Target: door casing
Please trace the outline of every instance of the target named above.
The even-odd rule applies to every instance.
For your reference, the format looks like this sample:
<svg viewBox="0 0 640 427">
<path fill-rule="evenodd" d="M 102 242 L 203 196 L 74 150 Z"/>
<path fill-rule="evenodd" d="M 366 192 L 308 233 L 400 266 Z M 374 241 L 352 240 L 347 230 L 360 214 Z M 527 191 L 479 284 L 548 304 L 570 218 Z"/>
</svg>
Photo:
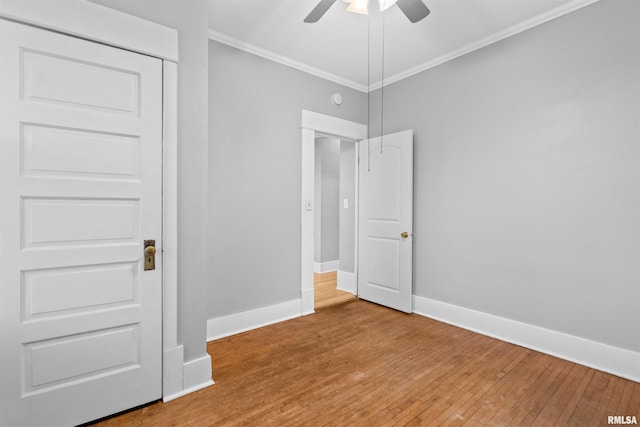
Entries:
<svg viewBox="0 0 640 427">
<path fill-rule="evenodd" d="M 83 0 L 66 0 L 62 6 L 59 2 L 16 1 L 2 1 L 0 8 L 0 19 L 6 19 L 112 46 L 155 57 L 163 60 L 163 157 L 162 172 L 163 192 L 162 223 L 164 246 L 162 257 L 164 267 L 162 281 L 162 323 L 163 335 L 162 352 L 163 400 L 168 401 L 187 393 L 183 388 L 183 349 L 178 340 L 177 293 L 177 83 L 178 35 L 176 30 Z M 102 25 L 107 19 L 112 25 Z"/>
<path fill-rule="evenodd" d="M 362 124 L 302 109 L 302 154 L 301 181 L 302 185 L 301 202 L 301 315 L 314 314 L 314 268 L 313 264 L 314 258 L 314 209 L 313 202 L 315 198 L 315 140 L 318 135 L 324 136 L 328 135 L 351 140 L 357 142 L 367 138 L 367 126 Z M 358 214 L 356 210 L 356 254 L 355 258 L 357 262 L 357 242 L 358 238 L 357 225 Z M 307 207 L 307 201 L 311 201 L 311 211 Z M 356 167 L 357 165 L 358 151 L 356 146 Z M 357 210 L 358 203 L 356 200 L 354 204 Z M 355 262 L 356 276 L 358 267 Z M 356 181 L 358 175 L 356 169 Z"/>
</svg>

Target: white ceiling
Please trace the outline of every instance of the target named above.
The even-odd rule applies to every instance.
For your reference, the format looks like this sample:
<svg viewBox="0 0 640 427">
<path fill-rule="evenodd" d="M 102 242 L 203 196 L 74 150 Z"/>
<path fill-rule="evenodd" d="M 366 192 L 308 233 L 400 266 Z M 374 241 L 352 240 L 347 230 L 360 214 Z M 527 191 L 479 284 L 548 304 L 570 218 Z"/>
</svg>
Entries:
<svg viewBox="0 0 640 427">
<path fill-rule="evenodd" d="M 209 0 L 209 18 L 210 38 L 363 91 L 379 87 L 382 79 L 388 84 L 537 25 L 599 0 L 423 0 L 431 11 L 429 17 L 412 25 L 395 5 L 381 14 L 373 4 L 369 16 L 355 14 L 346 11 L 347 4 L 339 0 L 332 6 L 319 22 L 308 25 L 302 21 L 319 0 Z"/>
</svg>

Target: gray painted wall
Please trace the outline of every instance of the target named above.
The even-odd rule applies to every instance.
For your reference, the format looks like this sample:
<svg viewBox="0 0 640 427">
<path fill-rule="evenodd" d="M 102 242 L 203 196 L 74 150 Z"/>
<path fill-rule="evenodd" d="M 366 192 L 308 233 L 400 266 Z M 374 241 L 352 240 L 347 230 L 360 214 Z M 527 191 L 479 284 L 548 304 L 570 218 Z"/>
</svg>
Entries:
<svg viewBox="0 0 640 427">
<path fill-rule="evenodd" d="M 209 252 L 206 264 L 209 270 L 208 293 L 208 317 L 213 318 L 300 298 L 301 129 L 301 110 L 305 109 L 362 123 L 366 121 L 366 94 L 359 92 L 210 40 L 209 45 L 209 160 L 208 194 L 209 210 Z M 330 103 L 330 94 L 339 91 L 345 100 L 339 108 Z"/>
<path fill-rule="evenodd" d="M 355 143 L 348 141 L 340 141 L 340 178 L 339 217 L 339 270 L 346 272 L 355 273 L 355 221 L 356 203 L 355 194 L 356 190 L 355 183 L 355 155 L 356 157 Z M 348 208 L 344 208 L 343 199 L 348 199 L 349 203 Z"/>
<path fill-rule="evenodd" d="M 339 139 L 327 137 L 317 137 L 315 141 L 315 195 L 314 216 L 314 262 L 320 263 L 338 260 L 339 256 L 339 211 L 338 207 L 340 171 L 339 166 Z"/>
<path fill-rule="evenodd" d="M 315 251 L 315 262 L 325 262 L 339 260 L 339 269 L 348 272 L 354 272 L 355 226 L 355 143 L 347 141 L 342 141 L 337 138 L 316 137 L 315 155 L 316 178 L 315 185 L 315 233 L 314 237 Z M 343 202 L 345 198 L 349 199 L 349 208 L 344 208 Z"/>
<path fill-rule="evenodd" d="M 207 242 L 206 238 L 207 220 L 207 119 L 207 71 L 208 67 L 207 44 L 208 27 L 207 16 L 208 4 L 206 0 L 136 0 L 94 0 L 94 2 L 179 30 L 178 103 L 178 318 L 179 338 L 184 347 L 185 362 L 202 357 L 206 351 L 206 324 Z"/>
<path fill-rule="evenodd" d="M 321 161 L 321 166 L 320 179 L 322 180 L 321 189 L 321 251 L 320 262 L 327 262 L 339 260 L 339 236 L 340 232 L 339 225 L 340 211 L 339 207 L 340 187 L 340 140 L 337 138 L 320 138 L 316 140 L 316 145 L 320 145 Z"/>
<path fill-rule="evenodd" d="M 640 352 L 640 268 L 640 161 L 640 2 L 633 0 L 603 0 L 585 8 L 385 88 L 385 133 L 413 127 L 415 131 L 415 294 Z"/>
<path fill-rule="evenodd" d="M 314 263 L 322 263 L 322 146 L 320 143 L 324 138 L 316 138 L 314 149 L 314 203 L 313 207 L 314 221 Z M 317 270 L 316 265 L 313 270 Z"/>
</svg>

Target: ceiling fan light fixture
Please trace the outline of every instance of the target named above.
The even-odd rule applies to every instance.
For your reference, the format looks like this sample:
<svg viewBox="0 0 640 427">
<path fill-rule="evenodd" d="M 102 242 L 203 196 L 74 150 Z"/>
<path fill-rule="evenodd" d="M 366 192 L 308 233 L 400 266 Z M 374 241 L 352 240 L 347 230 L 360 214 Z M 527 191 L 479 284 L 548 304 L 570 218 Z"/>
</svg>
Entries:
<svg viewBox="0 0 640 427">
<path fill-rule="evenodd" d="M 342 1 L 349 4 L 347 10 L 351 12 L 368 15 L 369 0 L 344 0 Z M 380 11 L 384 11 L 394 5 L 399 0 L 378 0 L 380 9 Z"/>
<path fill-rule="evenodd" d="M 384 11 L 391 7 L 392 6 L 398 1 L 396 0 L 379 0 L 380 10 L 380 11 Z"/>
<path fill-rule="evenodd" d="M 368 0 L 352 0 L 348 3 L 350 3 L 349 8 L 348 6 L 347 11 L 367 15 L 368 13 Z"/>
<path fill-rule="evenodd" d="M 408 18 L 411 23 L 415 23 L 420 21 L 429 15 L 430 11 L 422 0 L 379 0 L 380 11 L 385 11 L 395 4 L 397 4 L 402 13 Z M 317 23 L 327 11 L 337 0 L 320 0 L 312 11 L 303 19 L 305 23 Z M 368 15 L 368 10 L 369 0 L 342 0 L 349 5 L 346 11 Z"/>
</svg>

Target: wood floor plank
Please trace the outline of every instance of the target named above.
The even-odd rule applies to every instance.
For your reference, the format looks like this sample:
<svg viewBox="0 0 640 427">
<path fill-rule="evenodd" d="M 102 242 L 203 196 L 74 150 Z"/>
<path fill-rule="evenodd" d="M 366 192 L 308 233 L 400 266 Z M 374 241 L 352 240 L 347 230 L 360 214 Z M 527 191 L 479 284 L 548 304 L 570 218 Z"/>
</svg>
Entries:
<svg viewBox="0 0 640 427">
<path fill-rule="evenodd" d="M 632 395 L 629 402 L 629 405 L 625 414 L 623 415 L 633 416 L 635 415 L 640 423 L 640 398 L 637 396 L 640 396 L 640 383 L 634 383 L 634 387 Z"/>
<path fill-rule="evenodd" d="M 449 420 L 451 413 L 458 413 L 459 409 L 472 398 L 475 392 L 484 388 L 487 382 L 496 382 L 519 361 L 518 349 L 513 346 L 502 343 L 496 340 L 490 351 L 481 355 L 472 355 L 466 360 L 466 364 L 461 366 L 466 375 L 460 380 L 460 375 L 455 376 L 456 382 L 448 381 L 443 387 L 444 396 L 439 401 L 422 412 L 419 416 L 421 421 L 439 424 L 446 422 L 462 421 L 463 417 L 455 415 Z M 496 346 L 504 346 L 504 350 L 500 356 L 496 356 Z M 491 363 L 483 363 L 489 361 L 488 357 L 491 357 Z M 500 366 L 505 368 L 496 369 Z"/>
<path fill-rule="evenodd" d="M 549 426 L 557 425 L 558 415 L 567 403 L 571 395 L 567 390 L 573 390 L 579 381 L 578 374 L 577 374 L 580 370 L 581 366 L 569 362 L 565 362 L 566 368 L 558 378 L 562 381 L 554 393 L 550 397 L 549 401 L 547 402 L 534 421 L 534 425 Z"/>
<path fill-rule="evenodd" d="M 634 383 L 632 382 L 628 382 L 623 380 L 624 388 L 623 393 L 619 401 L 620 403 L 620 413 L 629 414 L 629 413 L 633 414 L 632 409 L 630 409 L 631 400 L 633 395 Z"/>
<path fill-rule="evenodd" d="M 570 418 L 571 422 L 577 425 L 587 425 L 588 422 L 592 422 L 594 413 L 600 400 L 600 396 L 602 395 L 610 380 L 610 376 L 600 371 L 596 371 L 593 376 L 588 386 L 584 391 Z"/>
<path fill-rule="evenodd" d="M 460 415 L 466 420 L 463 425 L 474 425 L 476 419 L 483 419 L 486 417 L 492 417 L 492 411 L 494 407 L 493 399 L 491 395 L 494 391 L 495 382 L 489 381 L 480 389 L 476 393 L 472 399 L 472 404 Z M 538 373 L 550 362 L 544 358 L 541 354 L 535 352 L 529 351 L 519 365 L 518 375 L 514 378 L 514 382 L 521 387 L 525 387 L 525 395 L 528 395 L 532 385 L 536 383 L 540 374 Z M 517 415 L 526 415 L 524 408 L 518 408 Z M 519 425 L 515 423 L 512 425 Z"/>
<path fill-rule="evenodd" d="M 611 376 L 604 391 L 601 395 L 599 401 L 595 407 L 594 413 L 591 418 L 594 420 L 598 420 L 603 424 L 607 424 L 607 416 L 620 414 L 618 408 L 618 402 L 611 401 L 615 392 L 619 392 L 619 386 L 620 384 L 617 378 Z"/>
<path fill-rule="evenodd" d="M 476 408 L 472 416 L 477 417 L 479 412 L 483 410 L 488 410 L 494 413 L 494 417 L 503 409 L 505 396 L 512 395 L 516 396 L 520 393 L 524 393 L 524 389 L 529 387 L 529 382 L 525 380 L 521 384 L 520 389 L 513 387 L 511 379 L 513 369 L 517 371 L 520 376 L 533 375 L 533 373 L 521 368 L 534 366 L 533 364 L 526 361 L 531 357 L 532 353 L 525 353 L 514 347 L 513 350 L 515 357 L 511 360 L 507 359 L 503 361 L 494 361 L 499 364 L 503 364 L 507 367 L 500 371 L 495 377 L 496 384 L 490 388 L 482 387 L 475 389 L 476 393 L 467 399 L 465 403 L 472 403 L 466 408 Z M 459 420 L 461 425 L 465 418 L 464 413 L 466 413 L 458 408 L 455 417 L 450 421 Z M 480 400 L 484 402 L 483 406 L 479 407 Z M 454 402 L 453 406 L 458 406 Z M 493 361 L 489 365 L 493 365 Z"/>
<path fill-rule="evenodd" d="M 458 378 L 461 370 L 466 373 L 469 369 L 465 365 L 461 358 L 461 354 L 451 351 L 445 351 L 445 358 L 441 360 L 436 360 L 432 374 L 420 381 L 426 385 L 424 387 L 419 385 L 410 393 L 419 397 L 413 401 L 411 405 L 400 412 L 391 420 L 395 425 L 403 425 L 419 415 L 430 409 L 433 405 L 438 403 L 456 385 L 450 381 L 454 378 Z M 465 354 L 465 356 L 470 357 L 478 356 L 478 360 L 483 360 L 485 355 L 479 351 L 474 354 Z M 492 355 L 495 356 L 495 350 L 492 350 Z M 449 346 L 443 348 L 451 350 Z"/>
<path fill-rule="evenodd" d="M 565 407 L 562 412 L 562 416 L 558 418 L 559 422 L 563 417 L 567 420 L 567 424 L 575 424 L 575 420 L 573 416 L 576 410 L 584 392 L 589 388 L 592 378 L 597 371 L 585 367 L 581 367 L 581 369 L 584 373 L 576 388 L 573 389 Z M 576 415 L 580 416 L 579 410 Z"/>
<path fill-rule="evenodd" d="M 510 423 L 517 425 L 524 425 L 529 424 L 534 425 L 545 409 L 552 411 L 554 410 L 554 397 L 558 400 L 557 392 L 564 382 L 565 378 L 571 371 L 566 369 L 567 365 L 571 367 L 571 363 L 553 358 L 554 360 L 553 364 L 534 381 L 521 398 L 514 406 L 515 410 L 515 414 Z M 555 417 L 555 411 L 546 416 Z M 544 359 L 551 357 L 545 355 Z"/>
<path fill-rule="evenodd" d="M 616 411 L 619 413 L 625 413 L 626 411 L 630 396 L 632 391 L 631 386 L 630 388 L 631 383 L 618 379 L 618 387 L 616 391 L 612 397 L 612 401 L 616 406 Z"/>
<path fill-rule="evenodd" d="M 634 415 L 640 419 L 640 384 L 416 315 L 401 313 L 357 299 L 351 302 L 323 309 L 313 314 L 211 342 L 207 348 L 212 357 L 215 385 L 167 403 L 158 402 L 100 422 L 99 426 L 162 426 L 347 426 L 428 425 L 439 426 L 478 425 L 501 426 L 595 426 L 606 425 L 607 415 Z"/>
</svg>

